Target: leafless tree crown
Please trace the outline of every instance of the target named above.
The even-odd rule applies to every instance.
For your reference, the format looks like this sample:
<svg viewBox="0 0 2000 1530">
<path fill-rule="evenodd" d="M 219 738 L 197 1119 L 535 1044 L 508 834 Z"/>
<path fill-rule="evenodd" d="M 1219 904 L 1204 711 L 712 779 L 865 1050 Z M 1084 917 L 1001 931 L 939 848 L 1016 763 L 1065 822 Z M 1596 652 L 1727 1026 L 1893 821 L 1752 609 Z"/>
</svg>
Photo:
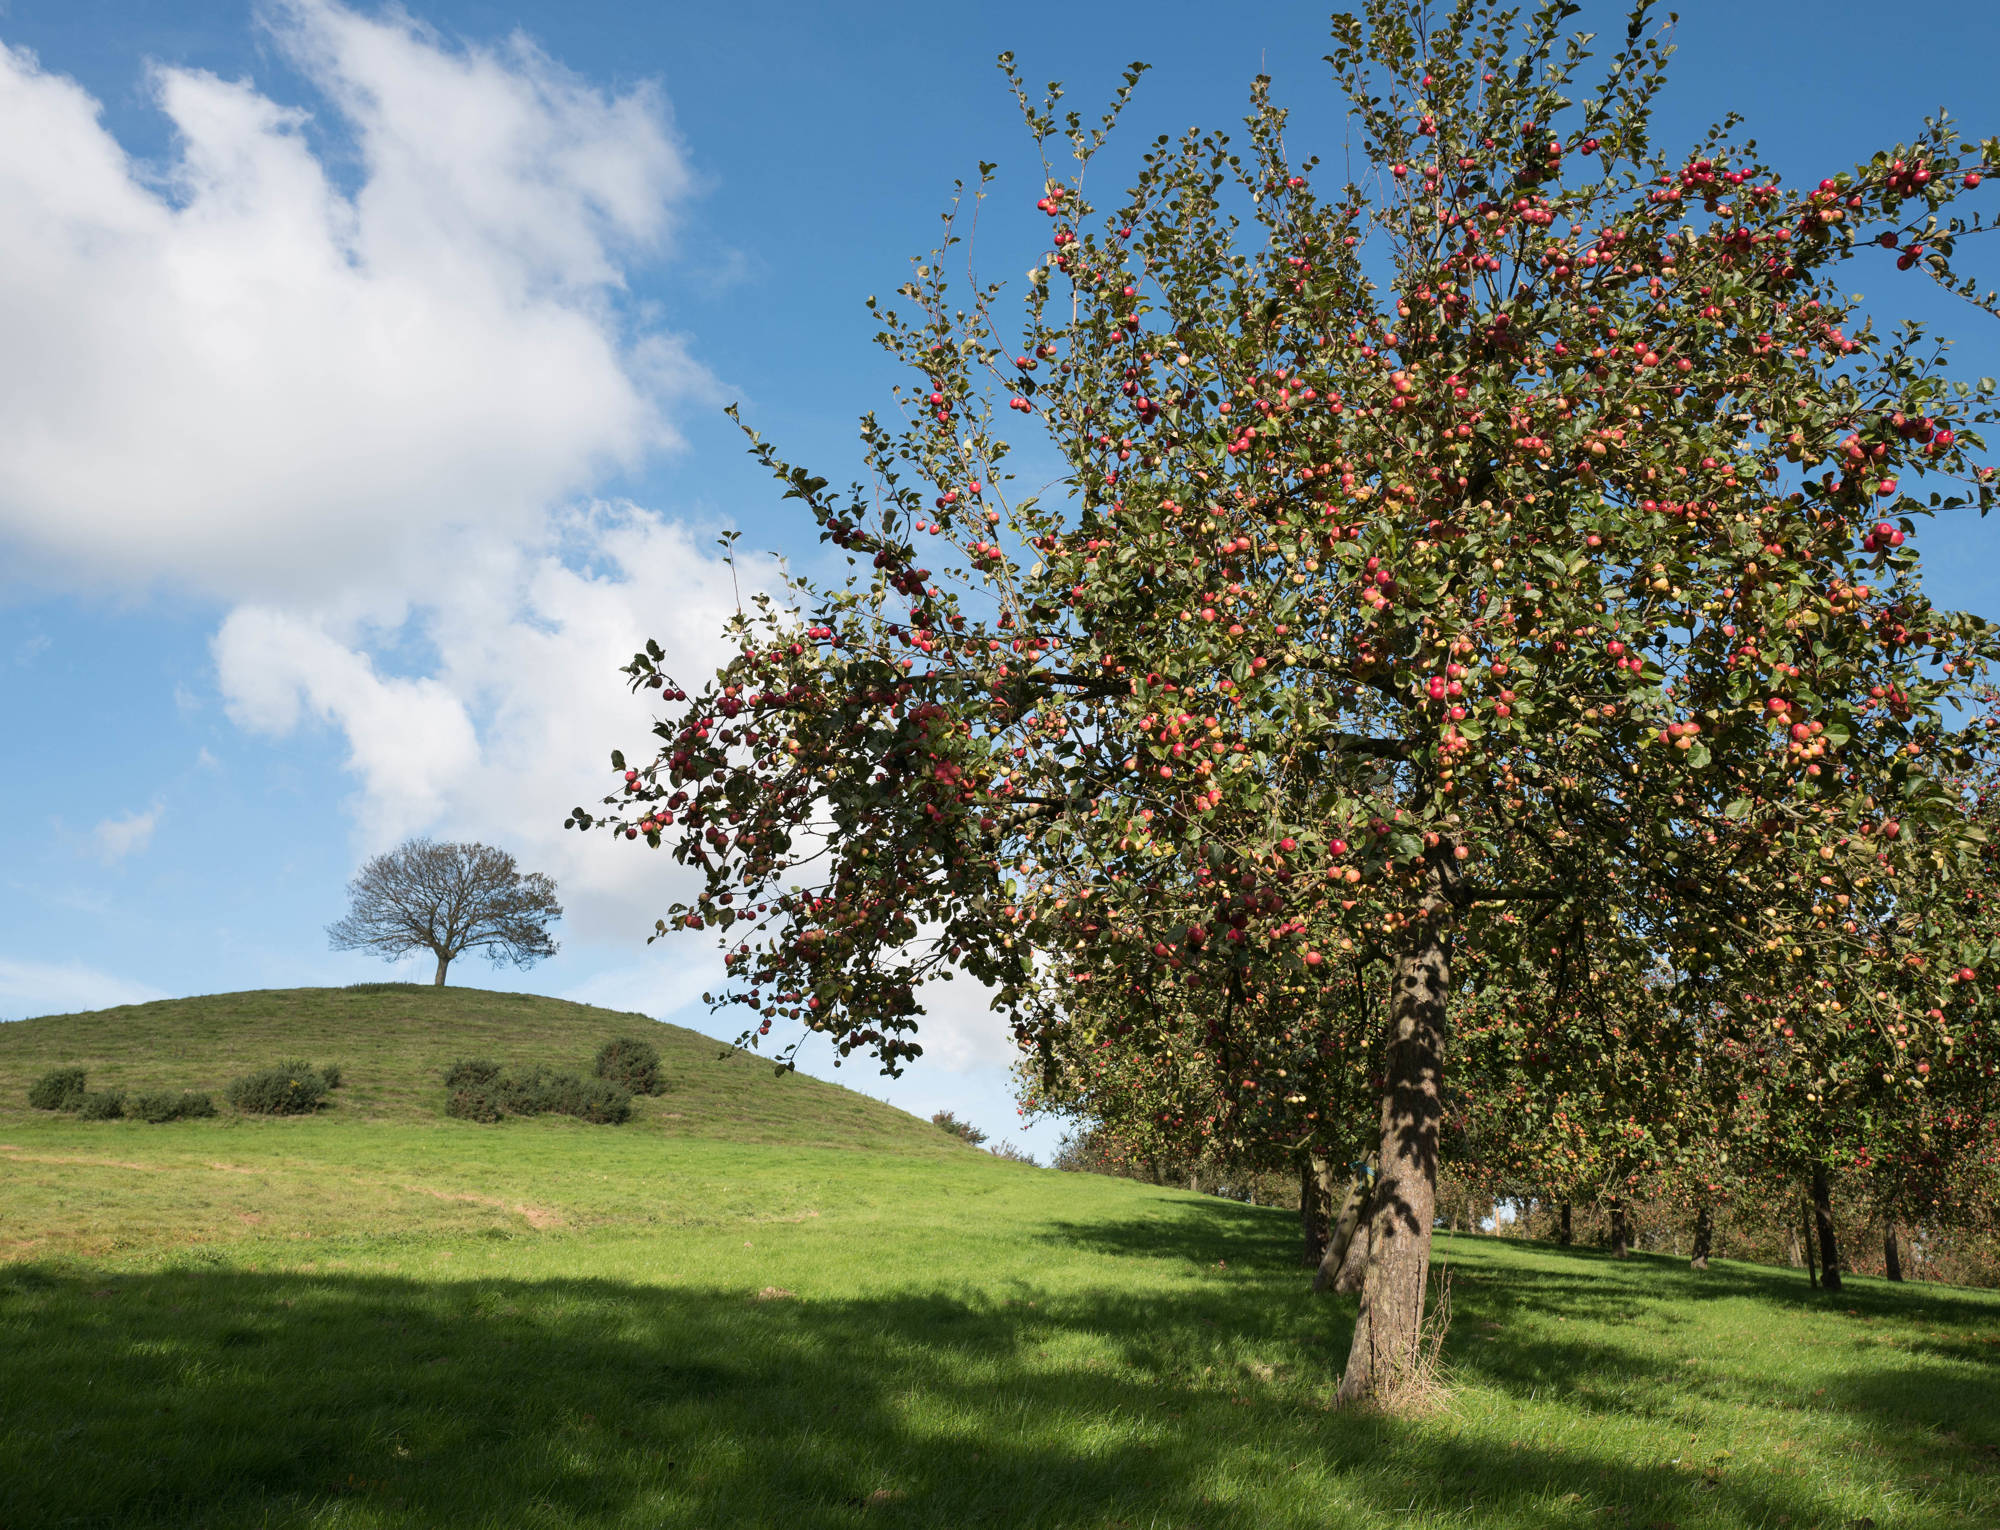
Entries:
<svg viewBox="0 0 2000 1530">
<path fill-rule="evenodd" d="M 418 837 L 369 860 L 349 885 L 350 910 L 327 930 L 334 950 L 372 950 L 391 960 L 421 948 L 437 956 L 439 984 L 450 961 L 469 951 L 483 951 L 496 966 L 509 960 L 522 969 L 558 950 L 547 928 L 562 916 L 554 882 L 544 874 L 520 872 L 512 854 L 478 843 L 440 843 Z"/>
</svg>

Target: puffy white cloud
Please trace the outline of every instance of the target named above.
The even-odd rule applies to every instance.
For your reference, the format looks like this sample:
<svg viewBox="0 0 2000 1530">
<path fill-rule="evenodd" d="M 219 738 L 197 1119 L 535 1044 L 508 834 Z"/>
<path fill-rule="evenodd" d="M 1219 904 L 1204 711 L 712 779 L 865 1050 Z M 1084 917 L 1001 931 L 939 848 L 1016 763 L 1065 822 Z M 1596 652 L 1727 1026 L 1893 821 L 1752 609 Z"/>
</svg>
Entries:
<svg viewBox="0 0 2000 1530">
<path fill-rule="evenodd" d="M 487 536 L 532 531 L 547 507 L 672 438 L 663 403 L 707 381 L 674 335 L 634 332 L 619 310 L 625 263 L 663 245 L 692 177 L 656 89 L 609 93 L 578 78 L 517 37 L 495 48 L 453 48 L 397 10 L 371 19 L 326 0 L 280 0 L 262 13 L 269 34 L 330 105 L 333 135 L 351 140 L 359 170 L 345 187 L 311 149 L 305 114 L 240 83 L 181 68 L 154 72 L 153 97 L 176 131 L 176 154 L 165 168 L 135 163 L 101 124 L 91 96 L 20 50 L 0 48 L 0 341 L 0 543 L 13 542 L 15 563 L 51 578 L 174 584 L 227 598 L 282 602 L 356 588 L 419 587 L 442 532 L 475 525 Z"/>
<path fill-rule="evenodd" d="M 91 1009 L 146 1002 L 167 997 L 162 991 L 77 963 L 47 963 L 0 956 L 0 1017 L 21 1018 L 44 1014 L 72 1013 Z"/>
<path fill-rule="evenodd" d="M 146 848 L 149 844 L 162 813 L 162 808 L 157 804 L 150 809 L 100 821 L 91 832 L 100 856 L 108 862 L 114 862 Z"/>
<path fill-rule="evenodd" d="M 723 625 L 736 606 L 736 586 L 727 567 L 702 553 L 688 528 L 629 506 L 598 505 L 553 517 L 535 540 L 470 540 L 423 603 L 382 624 L 328 610 L 241 607 L 229 616 L 212 645 L 229 715 L 248 730 L 283 737 L 310 720 L 335 727 L 346 739 L 361 852 L 373 852 L 417 831 L 502 844 L 527 866 L 558 878 L 571 938 L 638 942 L 684 875 L 663 852 L 561 828 L 571 804 L 593 806 L 616 782 L 607 765 L 611 747 L 646 748 L 653 713 L 629 692 L 619 669 L 649 636 L 662 644 L 672 671 L 693 682 L 724 659 Z M 391 674 L 379 656 L 415 647 L 431 656 L 422 675 Z M 747 587 L 767 582 L 772 570 L 754 560 L 741 567 Z"/>
</svg>

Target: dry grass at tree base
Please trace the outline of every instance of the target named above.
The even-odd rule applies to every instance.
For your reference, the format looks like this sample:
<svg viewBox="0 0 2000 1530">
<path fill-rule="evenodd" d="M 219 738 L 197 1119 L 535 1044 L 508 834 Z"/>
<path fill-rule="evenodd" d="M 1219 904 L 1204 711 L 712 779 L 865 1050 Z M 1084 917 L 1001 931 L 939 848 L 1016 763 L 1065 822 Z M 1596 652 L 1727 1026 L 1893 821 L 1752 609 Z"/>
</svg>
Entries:
<svg viewBox="0 0 2000 1530">
<path fill-rule="evenodd" d="M 1666 1259 L 1446 1236 L 1450 1321 L 1435 1351 L 1451 1389 L 1420 1417 L 1336 1411 L 1331 1405 L 1355 1309 L 1305 1292 L 1293 1215 L 1142 1184 L 1005 1163 L 839 1091 L 779 1093 L 767 1104 L 820 1146 L 729 1139 L 731 1114 L 758 1121 L 769 1071 L 718 1069 L 707 1105 L 684 1076 L 641 1109 L 704 1119 L 698 1132 L 652 1115 L 616 1132 L 542 1118 L 491 1128 L 347 1107 L 288 1121 L 87 1124 L 10 1108 L 0 1134 L 0 1525 L 768 1527 L 1403 1527 L 1985 1530 L 2000 1522 L 2000 1294 L 1855 1282 L 1830 1300 L 1792 1273 L 1721 1262 L 1704 1276 Z M 225 1060 L 205 1058 L 156 1013 L 161 1056 L 185 1059 L 191 1084 L 241 1068 L 212 1007 Z M 590 1029 L 541 1038 L 522 1065 L 588 1057 L 603 1037 Z M 370 1067 L 342 1035 L 285 1043 L 344 1059 L 353 1091 Z M 425 1087 L 376 1073 L 378 1099 Z"/>
</svg>

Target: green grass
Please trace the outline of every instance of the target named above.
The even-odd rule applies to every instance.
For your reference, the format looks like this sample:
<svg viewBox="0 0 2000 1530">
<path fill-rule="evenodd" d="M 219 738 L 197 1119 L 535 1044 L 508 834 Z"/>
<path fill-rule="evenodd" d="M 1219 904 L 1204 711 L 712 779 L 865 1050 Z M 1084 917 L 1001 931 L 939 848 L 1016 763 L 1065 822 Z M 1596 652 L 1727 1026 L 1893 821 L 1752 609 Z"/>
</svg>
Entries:
<svg viewBox="0 0 2000 1530">
<path fill-rule="evenodd" d="M 489 1526 L 1584 1527 L 1982 1527 L 2000 1525 L 2000 1295 L 1859 1281 L 1829 1300 L 1794 1273 L 1726 1263 L 1699 1277 L 1677 1264 L 1473 1238 L 1441 1239 L 1451 1278 L 1450 1398 L 1432 1415 L 1403 1421 L 1330 1409 L 1353 1304 L 1306 1295 L 1289 1216 L 1127 1182 L 1026 1168 L 943 1142 L 839 1139 L 800 1096 L 793 1114 L 817 1143 L 725 1140 L 726 1108 L 708 1134 L 534 1120 L 493 1128 L 348 1108 L 297 1122 L 84 1123 L 22 1113 L 0 1119 L 0 1384 L 0 1526 Z"/>
</svg>

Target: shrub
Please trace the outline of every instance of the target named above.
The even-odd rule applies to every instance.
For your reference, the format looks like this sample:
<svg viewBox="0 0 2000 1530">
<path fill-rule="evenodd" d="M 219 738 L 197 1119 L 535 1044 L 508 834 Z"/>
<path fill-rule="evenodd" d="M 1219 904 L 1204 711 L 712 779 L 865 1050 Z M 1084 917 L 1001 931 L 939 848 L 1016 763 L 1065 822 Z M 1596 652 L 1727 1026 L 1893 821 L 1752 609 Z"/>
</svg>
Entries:
<svg viewBox="0 0 2000 1530">
<path fill-rule="evenodd" d="M 987 1149 L 993 1156 L 1009 1161 L 1022 1163 L 1032 1166 L 1039 1166 L 1033 1154 L 1009 1142 L 1003 1140 Z"/>
<path fill-rule="evenodd" d="M 643 1040 L 619 1038 L 606 1042 L 597 1054 L 593 1070 L 596 1077 L 620 1086 L 637 1095 L 657 1095 L 664 1092 L 658 1050 Z"/>
<path fill-rule="evenodd" d="M 546 1109 L 595 1124 L 623 1124 L 631 1119 L 633 1112 L 633 1092 L 621 1085 L 604 1079 L 581 1079 L 571 1075 L 559 1075 L 547 1098 Z"/>
<path fill-rule="evenodd" d="M 507 1115 L 564 1114 L 596 1124 L 622 1124 L 632 1117 L 632 1092 L 606 1079 L 585 1079 L 572 1074 L 558 1074 L 540 1066 L 518 1076 L 505 1075 L 491 1062 L 476 1061 L 455 1063 L 446 1073 L 446 1114 L 456 1118 L 491 1123 Z"/>
<path fill-rule="evenodd" d="M 501 1120 L 505 1113 L 495 1090 L 489 1085 L 469 1084 L 448 1091 L 445 1110 L 448 1116 L 483 1123 L 492 1123 Z"/>
<path fill-rule="evenodd" d="M 124 1116 L 125 1097 L 121 1091 L 88 1091 L 78 1097 L 76 1108 L 79 1119 L 89 1121 L 118 1119 Z"/>
<path fill-rule="evenodd" d="M 445 1071 L 444 1080 L 447 1089 L 451 1090 L 490 1085 L 499 1079 L 501 1072 L 499 1065 L 484 1059 L 457 1060 Z"/>
<path fill-rule="evenodd" d="M 32 1109 L 51 1110 L 75 1110 L 85 1092 L 86 1072 L 83 1068 L 67 1067 L 50 1070 L 31 1083 L 27 1098 Z"/>
<path fill-rule="evenodd" d="M 975 1146 L 987 1141 L 987 1134 L 970 1123 L 959 1118 L 951 1110 L 940 1110 L 931 1117 L 932 1122 L 943 1131 Z"/>
<path fill-rule="evenodd" d="M 309 1064 L 291 1061 L 263 1071 L 238 1078 L 227 1087 L 226 1096 L 231 1107 L 243 1113 L 284 1115 L 312 1113 L 325 1103 L 328 1089 L 324 1076 Z"/>
<path fill-rule="evenodd" d="M 155 1091 L 137 1095 L 130 1103 L 130 1113 L 147 1123 L 158 1124 L 186 1118 L 207 1118 L 217 1114 L 212 1098 L 206 1093 Z"/>
<path fill-rule="evenodd" d="M 329 1091 L 339 1089 L 342 1084 L 342 1071 L 338 1065 L 321 1065 L 318 1070 Z"/>
<path fill-rule="evenodd" d="M 516 1079 L 501 1079 L 500 1090 L 505 1109 L 516 1114 L 560 1113 L 599 1124 L 621 1124 L 632 1117 L 632 1092 L 619 1085 L 603 1079 L 584 1079 L 572 1074 L 557 1074 L 539 1066 Z"/>
</svg>

